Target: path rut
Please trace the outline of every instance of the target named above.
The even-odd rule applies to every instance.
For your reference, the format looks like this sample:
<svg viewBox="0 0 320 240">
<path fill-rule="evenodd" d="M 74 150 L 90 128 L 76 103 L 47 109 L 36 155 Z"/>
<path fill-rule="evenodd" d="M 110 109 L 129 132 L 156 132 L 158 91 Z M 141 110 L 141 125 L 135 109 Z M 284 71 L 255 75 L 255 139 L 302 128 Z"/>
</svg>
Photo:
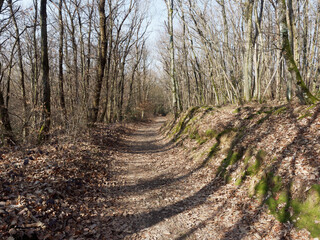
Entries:
<svg viewBox="0 0 320 240">
<path fill-rule="evenodd" d="M 283 239 L 279 230 L 281 226 L 273 217 L 267 214 L 254 204 L 243 190 L 233 184 L 226 184 L 223 180 L 215 175 L 217 167 L 203 167 L 200 162 L 196 161 L 190 150 L 182 146 L 178 146 L 160 134 L 159 129 L 165 123 L 165 118 L 157 118 L 152 123 L 138 124 L 132 133 L 125 136 L 117 149 L 112 155 L 113 159 L 110 167 L 111 173 L 106 193 L 112 198 L 113 204 L 109 222 L 109 228 L 112 239 L 202 239 Z"/>
</svg>

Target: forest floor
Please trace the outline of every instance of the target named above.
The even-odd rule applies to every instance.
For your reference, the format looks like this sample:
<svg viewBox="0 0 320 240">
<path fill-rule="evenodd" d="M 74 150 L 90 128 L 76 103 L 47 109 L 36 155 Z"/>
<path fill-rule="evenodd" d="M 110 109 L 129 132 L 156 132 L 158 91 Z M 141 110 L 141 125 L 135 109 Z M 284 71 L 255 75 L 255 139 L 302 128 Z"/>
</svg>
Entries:
<svg viewBox="0 0 320 240">
<path fill-rule="evenodd" d="M 195 160 L 190 147 L 175 141 L 159 130 L 165 124 L 166 118 L 158 117 L 147 123 L 132 124 L 125 127 L 117 125 L 103 126 L 85 132 L 79 138 L 53 140 L 46 146 L 31 148 L 2 149 L 0 156 L 0 239 L 129 239 L 222 239 L 310 239 L 310 233 L 305 230 L 297 230 L 291 222 L 280 223 L 259 200 L 248 195 L 246 188 L 235 184 L 228 184 L 217 172 L 217 167 L 207 167 Z"/>
</svg>

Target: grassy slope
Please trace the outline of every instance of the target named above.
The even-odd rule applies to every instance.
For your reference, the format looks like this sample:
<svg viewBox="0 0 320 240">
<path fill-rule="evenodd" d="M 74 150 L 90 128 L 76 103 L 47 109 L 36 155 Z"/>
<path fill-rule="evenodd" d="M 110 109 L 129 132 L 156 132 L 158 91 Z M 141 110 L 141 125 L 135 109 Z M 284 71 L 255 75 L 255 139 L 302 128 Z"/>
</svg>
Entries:
<svg viewBox="0 0 320 240">
<path fill-rule="evenodd" d="M 216 108 L 212 107 L 195 107 L 190 109 L 179 118 L 175 123 L 171 122 L 167 125 L 168 134 L 173 140 L 178 142 L 194 155 L 194 160 L 200 162 L 200 167 L 209 167 L 216 168 L 216 175 L 224 179 L 229 184 L 235 184 L 247 189 L 248 195 L 252 196 L 253 200 L 260 201 L 262 205 L 267 205 L 270 213 L 281 222 L 291 221 L 297 228 L 306 228 L 313 237 L 320 237 L 320 183 L 319 179 L 320 157 L 320 104 L 309 107 L 293 105 L 271 106 L 256 106 Z"/>
</svg>

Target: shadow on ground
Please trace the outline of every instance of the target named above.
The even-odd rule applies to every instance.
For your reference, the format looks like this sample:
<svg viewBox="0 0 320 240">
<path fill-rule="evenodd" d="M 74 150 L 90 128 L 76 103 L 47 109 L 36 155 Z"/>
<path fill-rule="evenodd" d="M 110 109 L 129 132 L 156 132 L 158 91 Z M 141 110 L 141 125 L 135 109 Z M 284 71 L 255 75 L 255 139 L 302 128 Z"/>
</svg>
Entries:
<svg viewBox="0 0 320 240">
<path fill-rule="evenodd" d="M 177 215 L 183 212 L 197 207 L 205 203 L 210 195 L 214 194 L 218 190 L 222 188 L 226 183 L 224 174 L 232 174 L 237 168 L 230 170 L 226 173 L 224 162 L 222 162 L 216 175 L 211 182 L 207 184 L 194 194 L 174 203 L 161 208 L 155 208 L 150 211 L 139 214 L 129 214 L 125 216 L 113 216 L 109 221 L 118 226 L 124 225 L 129 226 L 129 230 L 113 229 L 114 239 L 120 239 L 132 234 L 153 226 L 167 219 Z M 163 176 L 149 180 L 142 181 L 135 185 L 119 186 L 109 189 L 114 196 L 129 196 L 132 194 L 141 193 L 163 187 L 180 181 L 191 176 L 192 174 L 205 166 L 212 156 L 206 157 L 201 164 L 184 175 L 177 177 L 169 177 Z M 249 111 L 249 117 L 241 120 L 240 128 L 243 131 L 239 131 L 230 146 L 229 152 L 237 148 L 240 142 L 255 131 L 255 137 L 250 141 L 256 142 L 266 137 L 274 131 L 277 126 L 269 119 L 273 112 L 267 112 L 264 117 L 255 124 L 247 127 L 252 117 Z M 291 142 L 282 148 L 281 157 L 277 159 L 270 168 L 271 172 L 276 175 L 284 159 L 292 154 L 302 147 L 298 145 L 305 140 L 305 133 L 312 124 L 319 118 L 320 106 L 318 106 L 314 114 L 308 121 L 307 126 L 300 126 L 296 116 L 292 113 L 294 109 L 288 107 L 287 114 L 291 121 L 298 131 L 296 135 Z M 137 143 L 127 142 L 125 147 L 119 151 L 135 154 L 142 154 L 163 153 L 169 151 L 175 147 L 175 142 L 170 142 L 164 145 L 159 145 L 159 140 L 137 142 Z M 247 229 L 257 221 L 263 209 L 264 200 L 261 205 L 254 212 L 249 214 L 245 212 L 242 213 L 242 217 L 224 235 L 223 240 L 232 239 L 242 239 L 247 235 L 248 231 L 241 231 L 238 229 Z M 197 225 L 178 238 L 179 240 L 186 239 L 199 229 L 203 228 L 207 225 L 204 221 Z M 152 129 L 147 131 L 138 131 L 134 133 L 137 136 L 154 138 L 159 134 Z M 267 122 L 267 131 L 259 132 L 258 130 L 264 122 Z M 307 151 L 301 152 L 302 156 L 308 156 L 308 154 L 313 154 L 311 145 Z M 308 161 L 308 165 L 319 166 L 319 162 Z M 227 199 L 218 210 L 222 210 L 228 203 Z M 292 169 L 288 169 L 288 172 L 294 170 L 295 164 L 293 159 L 291 166 Z M 279 235 L 281 239 L 285 239 L 284 232 Z M 127 147 L 135 144 L 135 147 L 127 149 Z M 288 179 L 288 184 L 292 183 L 292 179 Z M 149 147 L 145 149 L 146 144 L 150 143 Z M 240 148 L 240 158 L 243 156 Z M 269 233 L 264 233 L 265 237 Z M 237 117 L 241 118 L 239 113 Z M 181 130 L 178 135 L 182 134 Z M 265 199 L 266 195 L 261 198 Z M 247 131 L 249 127 L 251 131 Z M 219 140 L 217 148 L 219 148 Z M 283 225 L 284 229 L 287 226 Z"/>
</svg>

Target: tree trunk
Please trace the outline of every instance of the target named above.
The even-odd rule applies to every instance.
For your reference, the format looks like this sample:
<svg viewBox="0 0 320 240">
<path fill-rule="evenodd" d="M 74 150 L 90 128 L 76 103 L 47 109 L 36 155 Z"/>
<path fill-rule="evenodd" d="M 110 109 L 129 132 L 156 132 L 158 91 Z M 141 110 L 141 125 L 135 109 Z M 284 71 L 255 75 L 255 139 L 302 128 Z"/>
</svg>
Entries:
<svg viewBox="0 0 320 240">
<path fill-rule="evenodd" d="M 296 79 L 296 83 L 298 90 L 299 91 L 298 96 L 302 104 L 303 103 L 311 104 L 320 101 L 314 96 L 313 96 L 307 87 L 301 75 L 297 65 L 294 58 L 289 40 L 288 27 L 286 17 L 286 0 L 280 0 L 279 3 L 279 12 L 280 24 L 280 28 L 282 43 L 282 51 L 286 61 L 287 66 L 292 78 L 295 77 Z"/>
<path fill-rule="evenodd" d="M 95 123 L 97 121 L 99 109 L 102 84 L 106 62 L 107 47 L 106 28 L 106 21 L 105 4 L 105 0 L 100 0 L 99 5 L 99 15 L 100 37 L 100 45 L 101 43 L 99 54 L 99 62 L 97 74 L 97 79 L 95 83 L 94 92 L 94 94 L 90 116 L 90 120 L 89 124 L 91 125 Z"/>
<path fill-rule="evenodd" d="M 42 141 L 48 138 L 50 128 L 51 118 L 51 113 L 50 94 L 51 96 L 49 77 L 49 66 L 48 53 L 47 30 L 47 11 L 46 7 L 47 3 L 47 0 L 41 0 L 40 5 L 40 14 L 41 36 L 41 62 L 42 74 L 43 96 L 42 102 L 43 106 L 43 115 L 42 124 L 39 135 L 39 141 Z"/>
<path fill-rule="evenodd" d="M 100 122 L 103 122 L 105 118 L 106 119 L 108 120 L 107 113 L 109 101 L 109 88 L 111 76 L 111 67 L 113 52 L 113 29 L 114 25 L 113 21 L 112 8 L 113 8 L 112 1 L 108 1 L 109 10 L 110 14 L 109 13 L 108 30 L 108 40 L 107 47 L 108 49 L 106 65 L 105 88 L 105 101 L 103 109 L 103 111 L 100 118 Z"/>
<path fill-rule="evenodd" d="M 19 28 L 17 23 L 15 15 L 12 4 L 12 0 L 8 0 L 10 11 L 15 28 L 16 39 L 17 43 L 17 48 L 18 52 L 19 64 L 18 62 L 20 73 L 20 81 L 22 94 L 22 98 L 24 115 L 23 131 L 24 137 L 27 137 L 28 135 L 28 130 L 27 126 L 28 122 L 28 116 L 27 103 L 25 85 L 25 77 L 23 63 L 23 59 L 21 47 L 20 34 Z"/>
<path fill-rule="evenodd" d="M 64 85 L 63 66 L 63 58 L 64 52 L 63 54 L 64 35 L 64 26 L 62 12 L 62 4 L 63 0 L 59 0 L 59 23 L 60 27 L 59 46 L 59 64 L 58 62 L 59 68 L 59 88 L 60 104 L 62 111 L 62 112 L 64 119 L 66 125 L 67 123 L 67 112 L 65 102 L 64 89 Z"/>
<path fill-rule="evenodd" d="M 2 11 L 2 7 L 4 2 L 4 0 L 0 0 L 0 13 Z"/>
<path fill-rule="evenodd" d="M 175 72 L 174 53 L 174 41 L 173 22 L 173 0 L 168 0 L 166 1 L 168 12 L 168 30 L 170 37 L 170 47 L 169 45 L 170 53 L 170 76 L 172 87 L 172 93 L 173 109 L 174 115 L 176 119 L 178 116 L 178 98 L 177 83 L 175 77 Z"/>
<path fill-rule="evenodd" d="M 251 100 L 251 96 L 252 88 L 251 90 L 252 84 L 252 77 L 251 79 L 252 73 L 252 58 L 253 60 L 252 53 L 253 55 L 252 46 L 252 35 L 253 29 L 252 18 L 254 1 L 252 0 L 248 0 L 247 5 L 247 11 L 245 14 L 246 28 L 245 41 L 245 50 L 243 68 L 243 75 L 244 99 L 245 101 L 249 101 Z"/>
<path fill-rule="evenodd" d="M 187 38 L 187 26 L 185 18 L 185 14 L 182 1 L 180 0 L 179 1 L 181 13 L 182 26 L 183 30 L 182 36 L 183 40 L 183 57 L 184 71 L 184 75 L 186 79 L 187 89 L 188 93 L 187 94 L 188 97 L 187 98 L 186 108 L 188 109 L 191 105 L 191 92 L 190 79 L 188 61 L 188 57 Z"/>
<path fill-rule="evenodd" d="M 35 12 L 34 16 L 33 33 L 33 39 L 34 53 L 32 63 L 32 76 L 31 85 L 32 97 L 33 117 L 33 121 L 34 127 L 36 127 L 39 119 L 38 115 L 39 115 L 38 111 L 36 111 L 36 108 L 38 104 L 38 97 L 39 99 L 38 91 L 39 71 L 39 59 L 37 34 L 38 14 L 38 0 L 34 0 L 33 2 L 34 4 L 34 8 Z"/>
<path fill-rule="evenodd" d="M 87 104 L 87 108 L 86 110 L 88 115 L 88 109 L 89 91 L 90 77 L 91 59 L 91 44 L 92 26 L 92 18 L 94 10 L 93 6 L 90 11 L 89 17 L 89 21 L 88 26 L 89 24 L 88 31 L 87 50 L 86 68 L 84 88 L 84 99 L 86 106 Z M 88 117 L 87 115 L 87 119 L 88 121 Z"/>
<path fill-rule="evenodd" d="M 0 89 L 0 118 L 2 122 L 3 130 L 3 135 L 7 144 L 12 145 L 16 144 L 15 143 L 15 141 L 13 135 L 9 117 L 8 110 L 5 106 L 4 103 L 4 98 L 3 93 Z"/>
<path fill-rule="evenodd" d="M 308 74 L 309 64 L 307 60 L 308 48 L 308 36 L 309 30 L 308 32 L 309 22 L 309 12 L 308 10 L 309 6 L 309 2 L 310 1 L 306 0 L 304 5 L 303 20 L 303 30 L 302 43 L 303 41 L 302 48 L 302 72 L 304 76 L 308 76 Z M 308 78 L 306 78 L 306 82 L 307 86 L 311 84 L 308 83 L 310 83 Z"/>
</svg>

